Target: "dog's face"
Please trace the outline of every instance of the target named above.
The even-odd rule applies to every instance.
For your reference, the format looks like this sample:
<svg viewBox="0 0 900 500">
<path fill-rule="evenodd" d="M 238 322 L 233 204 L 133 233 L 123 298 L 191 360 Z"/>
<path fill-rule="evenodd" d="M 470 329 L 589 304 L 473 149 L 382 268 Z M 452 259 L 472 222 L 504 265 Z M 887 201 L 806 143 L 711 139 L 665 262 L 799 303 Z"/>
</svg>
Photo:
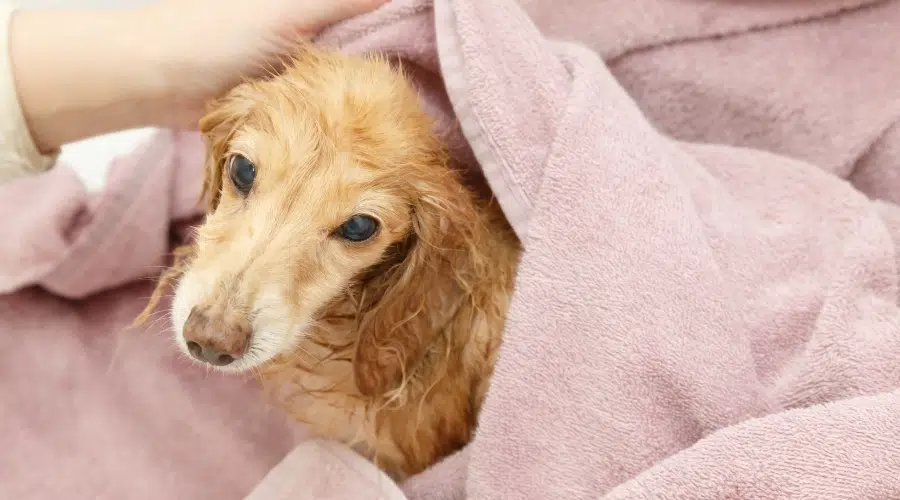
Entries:
<svg viewBox="0 0 900 500">
<path fill-rule="evenodd" d="M 200 124 L 208 144 L 206 191 L 211 199 L 210 211 L 196 235 L 195 251 L 178 283 L 172 309 L 176 341 L 191 357 L 227 371 L 245 371 L 295 349 L 329 305 L 369 278 L 378 264 L 388 262 L 380 279 L 383 293 L 391 293 L 387 280 L 413 280 L 416 268 L 425 264 L 423 239 L 439 231 L 446 208 L 439 197 L 450 185 L 436 171 L 444 156 L 414 91 L 386 62 L 310 54 L 275 79 L 244 84 L 217 103 Z"/>
</svg>

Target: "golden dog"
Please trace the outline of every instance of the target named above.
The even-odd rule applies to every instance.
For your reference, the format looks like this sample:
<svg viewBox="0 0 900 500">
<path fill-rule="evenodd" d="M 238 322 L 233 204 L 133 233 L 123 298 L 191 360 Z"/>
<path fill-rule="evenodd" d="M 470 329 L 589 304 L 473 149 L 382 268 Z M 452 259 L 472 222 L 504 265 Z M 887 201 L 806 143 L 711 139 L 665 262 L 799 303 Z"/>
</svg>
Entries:
<svg viewBox="0 0 900 500">
<path fill-rule="evenodd" d="M 205 187 L 210 210 L 193 243 L 159 283 L 177 282 L 171 312 L 176 342 L 193 358 L 220 370 L 256 372 L 292 415 L 326 437 L 348 442 L 398 480 L 421 471 L 466 444 L 472 436 L 500 342 L 520 251 L 519 243 L 493 200 L 480 198 L 463 183 L 408 80 L 382 57 L 356 57 L 304 48 L 283 74 L 242 84 L 214 104 L 200 125 L 208 146 Z"/>
</svg>

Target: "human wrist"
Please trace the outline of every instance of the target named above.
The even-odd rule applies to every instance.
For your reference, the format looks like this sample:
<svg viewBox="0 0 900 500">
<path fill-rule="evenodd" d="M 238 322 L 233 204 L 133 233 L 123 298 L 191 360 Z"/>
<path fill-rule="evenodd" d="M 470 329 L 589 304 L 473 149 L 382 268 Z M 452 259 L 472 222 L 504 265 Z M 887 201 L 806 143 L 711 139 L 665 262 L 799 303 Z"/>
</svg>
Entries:
<svg viewBox="0 0 900 500">
<path fill-rule="evenodd" d="M 48 9 L 19 11 L 13 15 L 10 27 L 10 57 L 20 105 L 34 141 L 42 151 L 53 151 L 63 144 L 90 136 L 138 126 L 164 124 L 169 113 L 172 90 L 160 71 L 164 56 L 151 39 L 144 38 L 148 29 L 134 10 L 78 10 Z"/>
</svg>

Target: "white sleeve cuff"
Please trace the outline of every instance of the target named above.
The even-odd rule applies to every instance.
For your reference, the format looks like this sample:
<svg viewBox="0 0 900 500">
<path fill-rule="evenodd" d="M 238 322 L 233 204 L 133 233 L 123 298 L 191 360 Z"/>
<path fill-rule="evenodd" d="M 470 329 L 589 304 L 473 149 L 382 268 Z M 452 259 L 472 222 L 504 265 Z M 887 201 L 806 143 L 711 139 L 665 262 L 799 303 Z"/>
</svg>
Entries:
<svg viewBox="0 0 900 500">
<path fill-rule="evenodd" d="M 36 147 L 26 124 L 17 95 L 10 57 L 10 22 L 16 7 L 8 3 L 1 3 L 0 8 L 0 183 L 25 176 L 43 172 L 52 167 L 56 160 L 57 154 L 43 155 Z"/>
</svg>

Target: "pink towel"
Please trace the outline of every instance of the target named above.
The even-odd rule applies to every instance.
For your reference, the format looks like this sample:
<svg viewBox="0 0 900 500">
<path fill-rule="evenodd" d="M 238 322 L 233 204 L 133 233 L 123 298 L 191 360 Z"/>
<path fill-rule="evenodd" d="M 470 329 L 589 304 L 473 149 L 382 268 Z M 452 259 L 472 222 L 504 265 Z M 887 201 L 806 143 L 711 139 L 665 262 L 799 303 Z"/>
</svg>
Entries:
<svg viewBox="0 0 900 500">
<path fill-rule="evenodd" d="M 897 241 L 900 236 L 900 101 L 899 0 L 634 0 L 628 1 L 396 0 L 374 13 L 332 28 L 319 42 L 353 52 L 382 51 L 404 58 L 457 156 L 478 162 L 526 246 L 505 340 L 477 436 L 467 449 L 402 485 L 408 499 L 610 498 L 614 499 L 900 498 L 900 320 Z M 72 303 L 32 289 L 18 292 L 0 305 L 18 308 L 0 319 L 11 356 L 5 365 L 0 431 L 9 452 L 0 459 L 0 497 L 45 498 L 63 489 L 41 478 L 60 476 L 76 497 L 150 498 L 127 490 L 129 483 L 159 481 L 170 489 L 154 498 L 235 498 L 285 447 L 270 444 L 280 432 L 260 432 L 266 416 L 252 415 L 237 381 L 214 378 L 205 384 L 191 371 L 154 365 L 148 350 L 134 349 L 106 386 L 96 387 L 99 363 L 108 362 L 115 332 L 139 306 L 134 284 Z M 66 170 L 0 189 L 0 203 L 35 204 L 34 219 L 7 222 L 0 250 L 0 289 L 11 291 L 35 284 L 64 297 L 80 297 L 131 281 L 161 264 L 169 220 L 191 217 L 198 168 L 195 136 L 168 133 L 120 165 L 101 202 L 80 195 Z M 277 491 L 293 499 L 310 498 L 309 477 L 280 466 L 254 492 Z M 346 478 L 345 491 L 360 491 L 365 478 L 327 462 L 320 474 Z M 128 332 L 130 342 L 152 342 L 139 332 Z M 257 452 L 240 455 L 237 442 Z"/>
<path fill-rule="evenodd" d="M 343 444 L 333 441 L 318 439 L 311 439 L 300 444 L 280 463 L 269 474 L 245 500 L 407 500 L 401 489 L 388 476 Z"/>
<path fill-rule="evenodd" d="M 8 294 L 0 297 L 0 350 L 6 354 L 0 368 L 0 498 L 34 500 L 58 498 L 144 500 L 238 499 L 245 495 L 291 447 L 293 432 L 281 413 L 267 406 L 254 384 L 201 371 L 176 354 L 164 315 L 155 315 L 148 329 L 128 328 L 152 290 L 150 278 L 164 262 L 171 220 L 191 214 L 198 191 L 200 146 L 195 136 L 162 133 L 144 148 L 114 164 L 106 193 L 96 197 L 89 196 L 72 170 L 62 166 L 45 175 L 0 186 L 0 212 L 17 214 L 16 218 L 6 217 L 0 242 L 0 291 Z"/>
</svg>

